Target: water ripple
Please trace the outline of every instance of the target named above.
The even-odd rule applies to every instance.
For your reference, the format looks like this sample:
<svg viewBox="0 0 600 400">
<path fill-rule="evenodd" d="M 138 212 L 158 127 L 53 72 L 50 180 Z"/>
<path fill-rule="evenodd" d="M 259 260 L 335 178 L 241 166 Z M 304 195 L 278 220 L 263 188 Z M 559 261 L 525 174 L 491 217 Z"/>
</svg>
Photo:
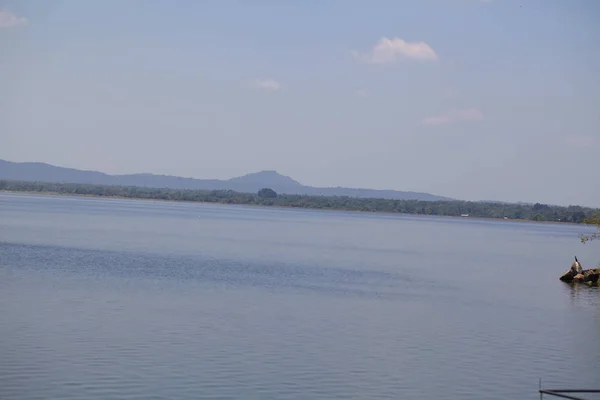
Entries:
<svg viewBox="0 0 600 400">
<path fill-rule="evenodd" d="M 0 214 L 0 399 L 319 399 L 342 398 L 373 399 L 491 399 L 536 398 L 539 377 L 549 386 L 596 387 L 600 368 L 600 342 L 595 339 L 600 329 L 600 292 L 564 285 L 555 278 L 565 266 L 557 262 L 567 252 L 567 263 L 578 248 L 570 247 L 570 228 L 519 224 L 477 223 L 377 217 L 329 213 L 303 214 L 270 210 L 263 222 L 260 210 L 246 211 L 148 203 L 63 200 L 54 198 L 46 212 L 41 199 L 33 202 L 7 197 Z M 525 267 L 536 279 L 518 279 Z"/>
</svg>

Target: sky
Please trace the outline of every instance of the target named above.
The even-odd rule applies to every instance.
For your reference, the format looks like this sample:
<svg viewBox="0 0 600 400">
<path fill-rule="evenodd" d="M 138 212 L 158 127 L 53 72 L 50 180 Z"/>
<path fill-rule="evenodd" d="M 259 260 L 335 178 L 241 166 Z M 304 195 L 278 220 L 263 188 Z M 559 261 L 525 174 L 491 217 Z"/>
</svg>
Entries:
<svg viewBox="0 0 600 400">
<path fill-rule="evenodd" d="M 0 0 L 0 158 L 11 161 L 35 161 L 114 174 L 145 172 L 190 177 L 223 179 L 263 170 L 275 170 L 310 186 L 338 186 L 419 191 L 468 200 L 520 201 L 600 206 L 600 0 L 213 0 L 97 1 L 63 0 Z"/>
</svg>

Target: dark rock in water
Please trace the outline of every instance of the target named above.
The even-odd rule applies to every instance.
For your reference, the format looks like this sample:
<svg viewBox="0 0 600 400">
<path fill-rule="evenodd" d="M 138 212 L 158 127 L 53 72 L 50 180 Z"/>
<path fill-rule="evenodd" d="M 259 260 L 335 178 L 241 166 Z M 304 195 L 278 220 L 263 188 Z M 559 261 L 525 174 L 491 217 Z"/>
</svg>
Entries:
<svg viewBox="0 0 600 400">
<path fill-rule="evenodd" d="M 584 282 L 589 282 L 597 286 L 599 281 L 600 275 L 600 269 L 592 269 L 584 271 Z"/>
<path fill-rule="evenodd" d="M 573 281 L 574 275 L 572 270 L 569 270 L 559 278 L 561 281 L 565 282 L 569 282 Z"/>
<path fill-rule="evenodd" d="M 573 271 L 571 270 L 568 271 L 559 278 L 562 282 L 577 283 L 583 283 L 587 284 L 591 286 L 598 286 L 600 278 L 600 269 L 590 269 L 586 270 L 583 270 L 583 272 L 575 275 Z"/>
</svg>

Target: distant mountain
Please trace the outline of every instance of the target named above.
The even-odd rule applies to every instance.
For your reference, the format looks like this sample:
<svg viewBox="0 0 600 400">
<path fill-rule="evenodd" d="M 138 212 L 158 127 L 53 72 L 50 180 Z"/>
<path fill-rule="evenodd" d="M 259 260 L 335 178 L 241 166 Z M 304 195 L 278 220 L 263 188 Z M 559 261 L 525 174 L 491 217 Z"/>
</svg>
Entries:
<svg viewBox="0 0 600 400">
<path fill-rule="evenodd" d="M 80 170 L 55 166 L 44 163 L 36 163 L 28 162 L 18 163 L 0 160 L 0 179 L 17 181 L 90 184 L 105 185 L 136 186 L 178 189 L 209 190 L 231 190 L 239 192 L 254 193 L 263 188 L 271 188 L 278 193 L 331 196 L 345 196 L 363 198 L 380 198 L 404 200 L 416 200 L 435 201 L 452 199 L 427 193 L 336 187 L 321 188 L 317 187 L 305 186 L 291 178 L 280 174 L 275 171 L 262 171 L 226 180 L 186 178 L 171 176 L 148 174 L 109 175 L 101 172 Z"/>
</svg>

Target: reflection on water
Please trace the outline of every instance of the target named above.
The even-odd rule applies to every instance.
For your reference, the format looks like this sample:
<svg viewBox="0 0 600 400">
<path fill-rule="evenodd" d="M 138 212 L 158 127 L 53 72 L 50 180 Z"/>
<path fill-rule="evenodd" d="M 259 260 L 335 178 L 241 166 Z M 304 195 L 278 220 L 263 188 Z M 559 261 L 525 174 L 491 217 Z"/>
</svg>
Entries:
<svg viewBox="0 0 600 400">
<path fill-rule="evenodd" d="M 574 305 L 588 306 L 594 308 L 600 309 L 600 292 L 599 288 L 595 287 L 590 287 L 586 285 L 582 284 L 575 284 L 563 282 L 564 287 L 566 292 L 568 291 L 571 299 L 571 303 Z"/>
</svg>

